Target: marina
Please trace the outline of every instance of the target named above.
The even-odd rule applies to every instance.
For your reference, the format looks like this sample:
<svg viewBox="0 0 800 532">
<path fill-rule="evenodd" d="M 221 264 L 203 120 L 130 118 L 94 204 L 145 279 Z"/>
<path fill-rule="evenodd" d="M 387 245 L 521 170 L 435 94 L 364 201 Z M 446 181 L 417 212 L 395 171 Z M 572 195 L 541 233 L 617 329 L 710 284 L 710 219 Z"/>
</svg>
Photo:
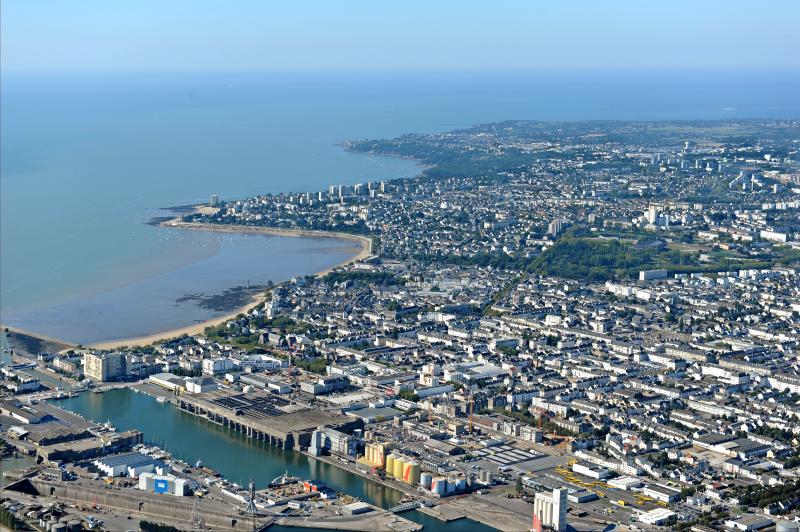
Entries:
<svg viewBox="0 0 800 532">
<path fill-rule="evenodd" d="M 389 509 L 403 504 L 404 493 L 346 470 L 332 460 L 321 460 L 274 445 L 262 439 L 252 438 L 230 426 L 214 423 L 169 404 L 159 404 L 155 398 L 146 393 L 137 393 L 134 388 L 116 388 L 101 394 L 83 393 L 71 398 L 55 402 L 59 407 L 95 421 L 108 421 L 121 430 L 138 429 L 144 433 L 145 441 L 154 442 L 176 459 L 193 464 L 201 461 L 204 467 L 220 473 L 229 481 L 240 486 L 246 486 L 252 477 L 258 489 L 264 489 L 285 475 L 306 479 L 321 479 L 330 487 L 380 508 Z M 402 517 L 424 526 L 424 531 L 465 532 L 470 531 L 485 532 L 493 529 L 485 525 L 466 519 L 444 522 L 418 510 L 404 512 Z M 279 521 L 269 529 L 280 531 L 290 523 Z M 298 530 L 288 526 L 284 530 Z M 313 521 L 308 521 L 307 526 L 313 526 Z"/>
</svg>

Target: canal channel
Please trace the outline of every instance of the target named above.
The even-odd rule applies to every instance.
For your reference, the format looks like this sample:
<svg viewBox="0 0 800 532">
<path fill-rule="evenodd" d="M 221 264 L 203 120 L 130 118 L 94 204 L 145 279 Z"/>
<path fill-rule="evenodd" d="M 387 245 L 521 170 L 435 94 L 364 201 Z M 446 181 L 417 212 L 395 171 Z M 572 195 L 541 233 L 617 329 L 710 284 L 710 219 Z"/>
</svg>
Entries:
<svg viewBox="0 0 800 532">
<path fill-rule="evenodd" d="M 137 429 L 144 433 L 145 441 L 155 444 L 171 453 L 177 458 L 193 464 L 200 459 L 205 465 L 219 472 L 230 481 L 245 486 L 252 477 L 258 489 L 265 487 L 274 478 L 284 473 L 307 479 L 319 479 L 334 488 L 384 508 L 395 506 L 402 497 L 402 493 L 334 466 L 292 451 L 284 451 L 182 411 L 168 403 L 159 403 L 152 397 L 129 388 L 122 388 L 100 393 L 83 392 L 72 398 L 56 401 L 58 406 L 98 423 L 110 422 L 120 430 Z M 401 515 L 425 526 L 423 531 L 469 532 L 488 532 L 495 529 L 467 519 L 445 523 L 415 510 Z M 275 531 L 285 530 L 280 527 L 270 527 Z"/>
</svg>

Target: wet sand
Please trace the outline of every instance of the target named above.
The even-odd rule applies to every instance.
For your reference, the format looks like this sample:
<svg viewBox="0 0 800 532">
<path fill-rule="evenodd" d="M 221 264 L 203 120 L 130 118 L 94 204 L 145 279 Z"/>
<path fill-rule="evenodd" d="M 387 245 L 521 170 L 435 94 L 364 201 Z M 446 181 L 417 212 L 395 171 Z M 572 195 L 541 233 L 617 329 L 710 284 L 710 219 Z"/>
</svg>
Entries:
<svg viewBox="0 0 800 532">
<path fill-rule="evenodd" d="M 74 344 L 21 329 L 12 327 L 1 327 L 8 346 L 20 355 L 30 355 L 34 356 L 43 352 L 59 352 L 68 350 L 74 348 Z"/>
<path fill-rule="evenodd" d="M 160 223 L 165 227 L 199 230 L 220 232 L 247 233 L 291 237 L 312 237 L 335 238 L 353 241 L 359 244 L 361 250 L 356 256 L 341 263 L 316 273 L 317 276 L 325 275 L 334 269 L 350 263 L 366 259 L 372 255 L 372 241 L 370 237 L 338 232 L 331 232 L 311 230 L 290 229 L 254 226 L 232 225 L 220 225 L 203 223 L 185 222 L 179 217 Z"/>
<path fill-rule="evenodd" d="M 232 225 L 221 225 L 184 222 L 180 216 L 160 222 L 163 227 L 230 233 L 246 233 L 300 238 L 305 237 L 328 238 L 346 240 L 357 244 L 360 250 L 357 254 L 335 265 L 315 273 L 316 276 L 322 276 L 339 267 L 368 258 L 372 252 L 372 240 L 368 237 L 343 233 Z M 211 319 L 185 326 L 142 336 L 88 344 L 84 347 L 107 350 L 143 346 L 185 335 L 195 335 L 203 333 L 207 327 L 217 326 L 262 305 L 266 299 L 266 291 L 253 295 L 246 304 L 222 315 Z M 60 351 L 74 348 L 75 344 L 28 331 L 9 327 L 9 331 L 14 331 L 20 345 L 27 345 L 27 350 Z"/>
<path fill-rule="evenodd" d="M 316 237 L 344 239 L 357 243 L 361 251 L 356 255 L 340 263 L 315 273 L 316 276 L 323 276 L 336 268 L 368 258 L 372 253 L 372 238 L 344 233 L 287 229 L 234 225 L 220 225 L 201 223 L 184 222 L 180 216 L 160 223 L 164 227 L 220 232 L 262 234 L 269 235 L 295 237 Z M 97 343 L 87 346 L 96 349 L 110 350 L 125 347 L 136 347 L 149 345 L 161 341 L 184 335 L 197 335 L 203 333 L 206 328 L 220 325 L 263 304 L 266 300 L 266 292 L 254 295 L 248 303 L 222 316 L 195 324 L 170 330 L 139 337 Z"/>
</svg>

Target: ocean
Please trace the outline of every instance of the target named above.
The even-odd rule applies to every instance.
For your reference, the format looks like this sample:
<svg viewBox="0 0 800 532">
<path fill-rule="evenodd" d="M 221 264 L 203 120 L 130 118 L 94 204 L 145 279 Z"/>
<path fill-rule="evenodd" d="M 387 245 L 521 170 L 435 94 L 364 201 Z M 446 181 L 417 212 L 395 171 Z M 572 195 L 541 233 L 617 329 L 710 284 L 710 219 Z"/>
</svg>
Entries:
<svg viewBox="0 0 800 532">
<path fill-rule="evenodd" d="M 195 72 L 36 73 L 2 72 L 0 91 L 0 322 L 76 342 L 89 343 L 172 329 L 222 314 L 199 301 L 231 288 L 268 279 L 276 282 L 338 264 L 353 251 L 342 241 L 225 235 L 168 229 L 145 224 L 153 217 L 165 215 L 161 208 L 207 201 L 212 193 L 233 200 L 266 192 L 315 191 L 334 185 L 415 175 L 420 169 L 413 161 L 348 153 L 340 145 L 347 140 L 392 137 L 405 133 L 441 131 L 504 119 L 572 120 L 593 119 L 646 120 L 675 119 L 800 118 L 800 73 L 788 71 L 667 71 L 625 72 L 599 71 L 577 72 L 281 72 L 265 73 Z"/>
</svg>

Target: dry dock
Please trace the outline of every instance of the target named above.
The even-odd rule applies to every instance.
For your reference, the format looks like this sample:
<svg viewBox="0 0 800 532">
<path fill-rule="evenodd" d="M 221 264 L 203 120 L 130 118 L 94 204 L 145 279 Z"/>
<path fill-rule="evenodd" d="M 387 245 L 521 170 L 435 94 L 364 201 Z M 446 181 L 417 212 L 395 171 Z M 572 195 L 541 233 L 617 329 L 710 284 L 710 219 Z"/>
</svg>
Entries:
<svg viewBox="0 0 800 532">
<path fill-rule="evenodd" d="M 274 520 L 274 524 L 290 527 L 315 528 L 348 531 L 391 532 L 413 532 L 423 529 L 422 525 L 388 512 L 376 509 L 371 512 L 355 516 L 320 516 L 298 517 L 279 517 Z"/>
</svg>

